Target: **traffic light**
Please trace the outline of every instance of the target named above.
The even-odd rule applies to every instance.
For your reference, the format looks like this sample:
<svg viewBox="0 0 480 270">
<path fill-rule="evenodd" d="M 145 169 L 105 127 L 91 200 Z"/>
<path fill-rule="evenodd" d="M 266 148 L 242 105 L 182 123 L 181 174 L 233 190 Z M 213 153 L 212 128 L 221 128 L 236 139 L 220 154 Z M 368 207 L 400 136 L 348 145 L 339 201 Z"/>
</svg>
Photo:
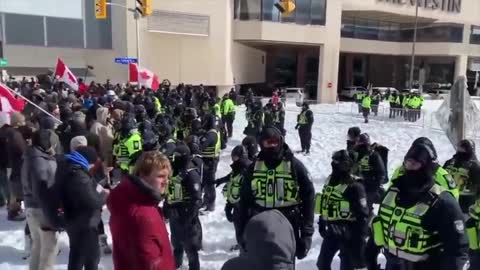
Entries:
<svg viewBox="0 0 480 270">
<path fill-rule="evenodd" d="M 107 0 L 95 0 L 95 15 L 96 19 L 106 19 L 107 17 Z"/>
<path fill-rule="evenodd" d="M 294 11 L 296 7 L 294 1 L 292 0 L 280 0 L 280 2 L 276 3 L 275 6 L 282 14 L 282 15 L 287 16 Z"/>
<path fill-rule="evenodd" d="M 151 15 L 153 11 L 152 4 L 152 0 L 136 0 L 136 9 L 143 17 Z"/>
</svg>

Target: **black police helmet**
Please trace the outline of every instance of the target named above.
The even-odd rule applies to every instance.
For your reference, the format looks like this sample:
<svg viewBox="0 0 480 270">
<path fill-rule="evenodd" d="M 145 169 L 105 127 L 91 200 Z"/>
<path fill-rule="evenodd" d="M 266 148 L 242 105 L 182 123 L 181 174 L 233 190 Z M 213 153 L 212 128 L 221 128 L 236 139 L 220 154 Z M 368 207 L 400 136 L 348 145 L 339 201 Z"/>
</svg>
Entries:
<svg viewBox="0 0 480 270">
<path fill-rule="evenodd" d="M 432 141 L 429 139 L 425 137 L 418 137 L 412 144 L 412 146 L 416 145 L 421 144 L 427 145 L 431 150 L 433 152 L 434 160 L 437 160 L 438 157 L 437 152 L 434 146 Z"/>
<path fill-rule="evenodd" d="M 234 157 L 236 156 L 237 157 L 241 159 L 247 159 L 248 157 L 248 153 L 244 146 L 242 145 L 236 145 L 238 146 L 234 147 L 231 153 L 231 156 Z"/>
<path fill-rule="evenodd" d="M 358 127 L 350 127 L 348 130 L 347 135 L 351 138 L 355 138 L 359 136 L 360 136 L 361 132 L 361 129 Z"/>
</svg>

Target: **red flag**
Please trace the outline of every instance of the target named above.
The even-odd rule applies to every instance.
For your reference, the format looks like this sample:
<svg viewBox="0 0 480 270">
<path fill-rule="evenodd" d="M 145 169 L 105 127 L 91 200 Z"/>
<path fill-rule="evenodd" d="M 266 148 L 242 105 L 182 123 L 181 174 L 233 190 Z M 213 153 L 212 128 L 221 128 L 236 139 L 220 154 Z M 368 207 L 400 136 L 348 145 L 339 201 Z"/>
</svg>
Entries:
<svg viewBox="0 0 480 270">
<path fill-rule="evenodd" d="M 12 90 L 5 85 L 0 83 L 0 104 L 1 106 L 0 111 L 10 113 L 14 111 L 23 111 L 25 103 L 25 101 L 24 100 L 20 98 L 16 98 L 12 92 L 11 93 Z"/>
<path fill-rule="evenodd" d="M 77 91 L 79 88 L 78 82 L 76 78 L 70 70 L 60 58 L 58 58 L 57 63 L 55 74 L 55 76 L 59 76 L 58 80 L 64 82 L 74 90 Z"/>
<path fill-rule="evenodd" d="M 153 89 L 154 91 L 158 90 L 160 83 L 158 76 L 151 71 L 147 69 L 140 67 L 136 64 L 129 64 L 130 82 L 138 82 L 139 87 L 140 86 L 144 86 L 147 88 Z"/>
</svg>

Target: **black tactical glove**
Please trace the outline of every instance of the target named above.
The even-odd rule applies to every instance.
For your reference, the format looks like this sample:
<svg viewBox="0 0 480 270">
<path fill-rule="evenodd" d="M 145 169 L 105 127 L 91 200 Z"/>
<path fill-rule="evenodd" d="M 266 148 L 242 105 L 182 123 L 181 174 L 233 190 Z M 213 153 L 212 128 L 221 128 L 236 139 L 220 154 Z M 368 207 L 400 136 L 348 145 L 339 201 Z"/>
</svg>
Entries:
<svg viewBox="0 0 480 270">
<path fill-rule="evenodd" d="M 297 243 L 296 253 L 296 257 L 300 260 L 306 257 L 307 256 L 310 249 L 311 248 L 312 240 L 311 236 L 307 236 L 307 237 L 304 236 L 299 239 Z"/>
<path fill-rule="evenodd" d="M 225 207 L 225 210 L 226 218 L 229 222 L 233 222 L 233 208 L 230 203 L 227 203 Z"/>
<path fill-rule="evenodd" d="M 322 238 L 325 238 L 327 233 L 327 228 L 326 223 L 320 216 L 318 223 L 319 228 L 319 232 Z"/>
</svg>

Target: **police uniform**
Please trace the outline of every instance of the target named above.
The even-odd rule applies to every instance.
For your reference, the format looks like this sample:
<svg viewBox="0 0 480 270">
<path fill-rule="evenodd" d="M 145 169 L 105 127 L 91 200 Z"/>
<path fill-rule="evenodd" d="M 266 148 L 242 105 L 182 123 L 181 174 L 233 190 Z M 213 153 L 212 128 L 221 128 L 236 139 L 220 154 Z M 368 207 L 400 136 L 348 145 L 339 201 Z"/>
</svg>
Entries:
<svg viewBox="0 0 480 270">
<path fill-rule="evenodd" d="M 116 163 L 119 168 L 124 172 L 131 172 L 132 168 L 133 168 L 134 164 L 132 164 L 133 157 L 136 152 L 142 151 L 142 138 L 139 132 L 135 130 L 127 136 L 122 138 L 121 134 L 117 134 L 118 138 L 113 146 L 113 154 L 116 159 Z"/>
<path fill-rule="evenodd" d="M 353 161 L 349 156 L 348 152 L 344 150 L 335 153 L 333 158 L 332 165 L 333 172 L 328 178 L 321 193 L 316 195 L 315 206 L 315 212 L 320 215 L 319 220 L 319 231 L 323 239 L 320 253 L 318 259 L 317 264 L 318 270 L 331 269 L 331 263 L 337 251 L 340 249 L 341 269 L 356 269 L 365 267 L 364 251 L 365 247 L 365 240 L 367 232 L 367 219 L 369 215 L 365 190 L 362 184 L 355 181 L 353 177 L 349 174 Z"/>
<path fill-rule="evenodd" d="M 469 261 L 471 270 L 476 269 L 480 269 L 480 198 L 469 208 L 469 218 L 466 224 L 466 229 L 469 242 Z"/>
<path fill-rule="evenodd" d="M 362 99 L 361 104 L 363 116 L 365 120 L 365 123 L 368 123 L 368 117 L 370 113 L 372 101 L 372 98 L 367 93 Z"/>
<path fill-rule="evenodd" d="M 302 152 L 310 153 L 308 152 L 310 152 L 312 133 L 312 127 L 314 120 L 313 112 L 309 109 L 308 103 L 304 103 L 302 108 L 302 112 L 298 115 L 297 120 L 297 124 L 296 129 L 298 129 L 301 144 Z"/>
<path fill-rule="evenodd" d="M 215 176 L 219 160 L 221 149 L 221 138 L 220 133 L 215 127 L 215 119 L 213 115 L 209 115 L 209 119 L 206 120 L 206 124 L 209 129 L 206 133 L 200 140 L 200 147 L 202 151 L 202 156 L 204 163 L 204 171 L 203 180 L 202 184 L 204 192 L 204 205 L 208 211 L 213 211 L 215 207 L 215 201 L 216 197 L 215 188 Z"/>
<path fill-rule="evenodd" d="M 231 136 L 232 138 L 233 130 L 233 123 L 235 116 L 235 109 L 236 111 L 235 105 L 232 100 L 228 97 L 227 98 L 226 96 L 222 102 L 222 110 L 221 112 L 222 120 L 226 126 L 227 131 L 229 139 Z"/>
<path fill-rule="evenodd" d="M 461 270 L 466 262 L 467 246 L 463 216 L 457 201 L 450 193 L 433 181 L 433 167 L 434 155 L 429 146 L 422 144 L 416 144 L 411 147 L 404 160 L 413 160 L 423 165 L 418 170 L 406 171 L 386 192 L 380 205 L 378 216 L 373 219 L 372 224 L 373 240 L 378 247 L 383 247 L 387 263 L 387 270 L 400 270 L 404 269 L 419 270 L 429 269 L 450 270 Z"/>
<path fill-rule="evenodd" d="M 260 142 L 274 137 L 280 143 L 275 149 L 267 148 L 263 148 L 257 159 L 248 170 L 242 183 L 239 206 L 240 230 L 239 234 L 242 234 L 247 223 L 250 218 L 257 213 L 271 209 L 276 209 L 283 213 L 292 225 L 297 242 L 297 258 L 301 259 L 306 256 L 310 247 L 313 233 L 314 201 L 315 191 L 308 172 L 301 162 L 295 158 L 287 145 L 283 143 L 281 132 L 274 128 L 268 127 L 263 130 L 260 138 Z"/>
<path fill-rule="evenodd" d="M 197 168 L 191 162 L 191 157 L 187 146 L 178 146 L 175 151 L 172 163 L 173 170 L 173 174 L 170 178 L 167 190 L 167 198 L 165 204 L 165 209 L 166 215 L 170 222 L 171 240 L 174 252 L 176 268 L 180 268 L 182 264 L 184 251 L 187 254 L 190 270 L 199 270 L 200 268 L 198 253 L 202 246 L 202 227 L 198 215 L 198 211 L 201 205 L 201 180 Z M 181 156 L 176 156 L 179 151 Z M 178 159 L 183 159 L 179 163 Z"/>
<path fill-rule="evenodd" d="M 245 172 L 252 162 L 248 160 L 246 149 L 242 146 L 236 146 L 232 152 L 232 156 L 235 155 L 240 155 L 238 160 L 232 163 L 231 166 L 232 172 L 225 176 L 215 181 L 217 186 L 225 183 L 223 188 L 222 193 L 226 200 L 225 212 L 227 220 L 233 223 L 235 230 L 237 243 L 240 244 L 242 235 L 240 234 L 239 225 L 239 217 L 238 210 L 240 198 L 240 192 L 241 186 Z M 238 153 L 235 152 L 242 152 Z"/>
</svg>

